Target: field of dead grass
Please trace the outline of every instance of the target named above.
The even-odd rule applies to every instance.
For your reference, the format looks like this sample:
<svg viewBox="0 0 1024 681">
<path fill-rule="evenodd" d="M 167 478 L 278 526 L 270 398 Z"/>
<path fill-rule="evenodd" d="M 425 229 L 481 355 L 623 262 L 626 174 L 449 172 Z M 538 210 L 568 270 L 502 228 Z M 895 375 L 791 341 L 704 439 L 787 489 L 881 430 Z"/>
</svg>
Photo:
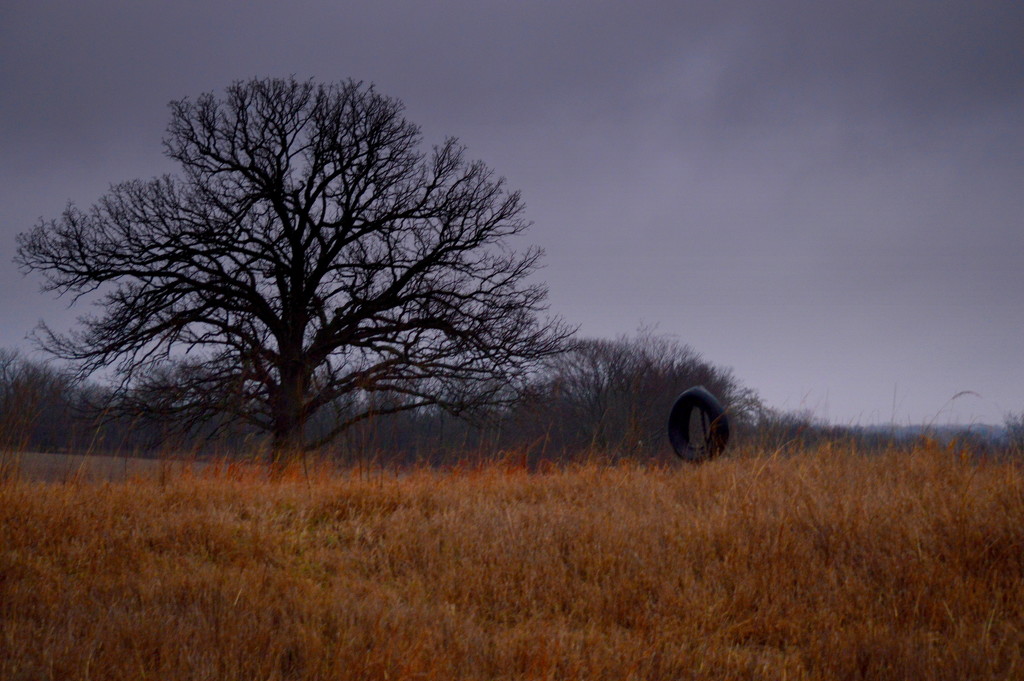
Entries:
<svg viewBox="0 0 1024 681">
<path fill-rule="evenodd" d="M 0 481 L 0 678 L 9 679 L 844 679 L 1003 679 L 1024 677 L 1024 471 L 1015 463 L 974 461 L 933 446 L 869 458 L 833 447 L 794 457 L 739 456 L 696 467 L 576 466 L 534 473 L 499 465 L 471 470 L 410 472 L 401 476 L 322 471 L 268 476 L 256 469 L 222 468 L 123 483 Z"/>
</svg>

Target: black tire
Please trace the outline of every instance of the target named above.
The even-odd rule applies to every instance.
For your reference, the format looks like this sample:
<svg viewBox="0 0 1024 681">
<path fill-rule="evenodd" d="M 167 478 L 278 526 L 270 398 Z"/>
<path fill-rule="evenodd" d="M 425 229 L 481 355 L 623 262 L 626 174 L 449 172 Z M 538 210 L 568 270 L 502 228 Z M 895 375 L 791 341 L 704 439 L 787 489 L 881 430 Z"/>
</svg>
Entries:
<svg viewBox="0 0 1024 681">
<path fill-rule="evenodd" d="M 680 394 L 671 410 L 668 423 L 668 435 L 676 455 L 685 460 L 693 462 L 700 462 L 716 457 L 724 451 L 729 437 L 729 421 L 725 410 L 716 398 L 701 385 L 689 389 Z"/>
</svg>

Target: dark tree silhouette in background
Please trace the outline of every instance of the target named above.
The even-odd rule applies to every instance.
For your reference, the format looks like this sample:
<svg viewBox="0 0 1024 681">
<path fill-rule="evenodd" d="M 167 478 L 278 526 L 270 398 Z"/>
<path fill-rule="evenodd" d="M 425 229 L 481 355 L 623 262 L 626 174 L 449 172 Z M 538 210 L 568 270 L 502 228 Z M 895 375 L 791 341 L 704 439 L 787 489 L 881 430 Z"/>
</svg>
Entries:
<svg viewBox="0 0 1024 681">
<path fill-rule="evenodd" d="M 693 348 L 669 336 L 659 335 L 650 329 L 640 329 L 637 334 L 613 339 L 581 339 L 572 350 L 552 359 L 548 375 L 547 400 L 548 423 L 562 447 L 598 451 L 616 450 L 625 453 L 643 451 L 650 453 L 667 448 L 666 421 L 675 400 L 683 389 L 702 384 L 725 405 L 733 423 L 746 426 L 754 417 L 761 404 L 755 392 L 743 386 L 730 369 L 712 364 Z"/>
<path fill-rule="evenodd" d="M 105 372 L 116 375 L 121 409 L 146 409 L 192 425 L 226 413 L 271 433 L 275 455 L 323 444 L 353 424 L 372 416 L 435 405 L 452 412 L 515 401 L 540 361 L 565 349 L 573 332 L 560 321 L 543 317 L 547 288 L 531 281 L 541 250 L 511 251 L 508 240 L 527 229 L 521 199 L 482 163 L 466 161 L 462 147 L 452 138 L 424 153 L 419 128 L 403 118 L 403 104 L 355 81 L 325 85 L 307 81 L 267 79 L 235 83 L 222 99 L 210 94 L 171 103 L 172 117 L 164 143 L 167 155 L 181 165 L 181 175 L 117 184 L 88 211 L 69 206 L 58 220 L 45 221 L 19 237 L 18 261 L 23 270 L 42 272 L 47 290 L 74 298 L 96 293 L 101 314 L 81 319 L 79 329 L 62 335 L 43 326 L 38 337 L 49 351 L 76 364 L 82 376 Z M 307 438 L 307 422 L 327 408 L 337 410 L 330 426 Z"/>
<path fill-rule="evenodd" d="M 67 373 L 27 359 L 16 351 L 0 347 L 0 451 L 14 451 L 22 449 L 30 442 L 34 444 L 42 443 L 54 447 L 63 444 L 61 437 L 68 428 L 70 404 L 77 396 L 74 383 Z M 60 424 L 55 429 L 52 424 Z"/>
</svg>

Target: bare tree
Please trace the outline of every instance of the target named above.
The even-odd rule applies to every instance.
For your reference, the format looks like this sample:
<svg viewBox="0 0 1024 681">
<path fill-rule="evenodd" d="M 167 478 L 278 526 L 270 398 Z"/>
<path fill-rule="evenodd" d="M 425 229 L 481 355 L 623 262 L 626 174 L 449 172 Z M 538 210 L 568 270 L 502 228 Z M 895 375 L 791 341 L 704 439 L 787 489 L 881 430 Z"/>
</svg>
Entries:
<svg viewBox="0 0 1024 681">
<path fill-rule="evenodd" d="M 17 450 L 32 446 L 52 447 L 70 444 L 74 428 L 74 404 L 81 392 L 66 371 L 26 357 L 15 350 L 0 348 L 0 450 Z"/>
<path fill-rule="evenodd" d="M 549 421 L 557 421 L 561 434 L 570 448 L 583 446 L 597 450 L 619 449 L 628 452 L 668 447 L 665 425 L 673 403 L 683 389 L 702 384 L 725 404 L 732 419 L 747 422 L 761 403 L 755 392 L 743 386 L 730 369 L 713 365 L 693 348 L 667 336 L 658 335 L 649 329 L 641 329 L 635 336 L 613 339 L 583 339 L 570 351 L 551 361 L 549 403 L 545 407 Z"/>
<path fill-rule="evenodd" d="M 542 254 L 537 247 L 513 252 L 508 239 L 527 229 L 521 198 L 481 162 L 468 162 L 457 140 L 448 139 L 428 153 L 421 150 L 421 130 L 403 117 L 403 104 L 355 81 L 325 85 L 307 81 L 269 79 L 235 83 L 221 100 L 212 94 L 174 102 L 164 150 L 181 166 L 181 175 L 117 184 L 88 211 L 69 206 L 58 220 L 44 221 L 20 237 L 17 260 L 24 270 L 44 273 L 46 290 L 74 297 L 97 293 L 102 314 L 81 319 L 81 328 L 63 336 L 43 326 L 38 337 L 49 351 L 76 363 L 83 375 L 111 368 L 119 378 L 119 394 L 190 424 L 227 412 L 271 433 L 275 454 L 325 443 L 349 426 L 370 416 L 436 404 L 455 413 L 474 406 L 512 402 L 538 361 L 562 350 L 573 332 L 559 320 L 544 318 L 546 287 L 528 281 Z M 342 417 L 313 441 L 304 430 L 309 419 L 327 406 L 343 404 Z"/>
</svg>

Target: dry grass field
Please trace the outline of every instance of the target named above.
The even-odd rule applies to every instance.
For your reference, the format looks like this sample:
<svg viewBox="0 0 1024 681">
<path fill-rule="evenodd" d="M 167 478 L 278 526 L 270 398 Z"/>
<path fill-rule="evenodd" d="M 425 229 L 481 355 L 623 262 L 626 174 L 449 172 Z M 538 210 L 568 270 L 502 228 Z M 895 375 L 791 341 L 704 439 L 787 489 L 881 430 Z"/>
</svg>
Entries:
<svg viewBox="0 0 1024 681">
<path fill-rule="evenodd" d="M 0 678 L 5 679 L 769 679 L 1024 679 L 1024 471 L 1015 463 L 971 460 L 935 446 L 915 450 L 868 457 L 834 447 L 793 457 L 735 456 L 697 467 L 574 466 L 533 473 L 503 465 L 452 471 L 414 471 L 404 475 L 295 470 L 272 476 L 254 468 L 226 467 L 126 481 L 0 482 Z"/>
</svg>

